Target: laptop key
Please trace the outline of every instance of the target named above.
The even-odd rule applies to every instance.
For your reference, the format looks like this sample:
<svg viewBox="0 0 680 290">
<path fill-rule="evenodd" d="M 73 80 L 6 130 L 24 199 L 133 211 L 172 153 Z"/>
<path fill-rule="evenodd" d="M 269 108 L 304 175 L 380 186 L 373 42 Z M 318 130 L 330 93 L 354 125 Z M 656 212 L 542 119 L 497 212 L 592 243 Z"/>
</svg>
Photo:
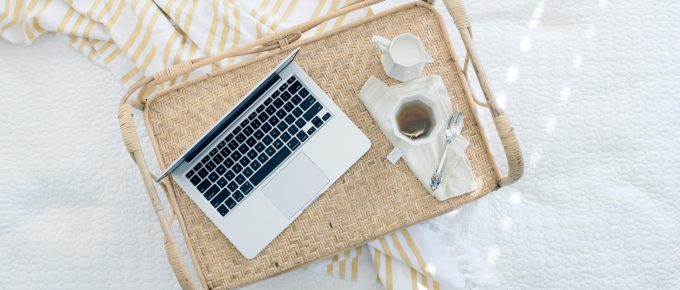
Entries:
<svg viewBox="0 0 680 290">
<path fill-rule="evenodd" d="M 209 173 L 205 168 L 201 168 L 197 173 L 198 174 L 200 178 L 205 178 Z"/>
<path fill-rule="evenodd" d="M 249 136 L 253 134 L 254 130 L 249 126 L 243 129 L 243 134 L 246 134 L 244 135 Z"/>
<path fill-rule="evenodd" d="M 264 111 L 259 114 L 261 115 L 258 115 L 258 119 L 259 121 L 264 123 L 268 118 L 270 116 Z"/>
<path fill-rule="evenodd" d="M 271 156 L 275 154 L 276 153 L 276 149 L 272 146 L 268 147 L 265 151 L 267 154 L 267 155 Z M 277 140 L 277 142 L 280 142 L 280 140 Z"/>
<path fill-rule="evenodd" d="M 288 88 L 289 84 L 285 83 L 284 83 L 280 86 L 279 91 L 284 91 Z"/>
<path fill-rule="evenodd" d="M 303 113 L 302 109 L 301 109 L 299 107 L 295 108 L 292 112 L 293 114 L 296 118 L 301 116 Z"/>
<path fill-rule="evenodd" d="M 265 105 L 261 105 L 257 107 L 256 110 L 257 113 L 260 113 L 265 110 Z"/>
<path fill-rule="evenodd" d="M 228 157 L 231 152 L 232 151 L 228 148 L 226 147 L 221 150 L 220 151 L 221 155 L 225 158 Z"/>
<path fill-rule="evenodd" d="M 232 153 L 230 157 L 232 157 L 230 158 L 236 161 L 240 159 L 242 155 L 239 151 L 236 151 L 232 152 Z"/>
<path fill-rule="evenodd" d="M 212 185 L 208 190 L 203 193 L 203 195 L 206 199 L 210 200 L 218 193 L 220 189 L 218 185 Z"/>
<path fill-rule="evenodd" d="M 303 110 L 307 110 L 310 107 L 316 102 L 314 98 L 306 98 L 300 105 L 300 106 Z"/>
<path fill-rule="evenodd" d="M 241 186 L 240 191 L 245 195 L 249 194 L 252 190 L 254 188 L 250 182 L 246 182 Z"/>
<path fill-rule="evenodd" d="M 241 132 L 242 128 L 241 127 L 237 127 L 232 130 L 232 134 L 239 134 Z"/>
<path fill-rule="evenodd" d="M 222 216 L 225 216 L 229 211 L 229 209 L 224 205 L 220 205 L 217 209 L 219 214 Z"/>
<path fill-rule="evenodd" d="M 238 188 L 238 185 L 233 181 L 231 182 L 227 185 L 227 187 L 228 189 L 233 192 L 234 191 Z"/>
<path fill-rule="evenodd" d="M 297 119 L 295 123 L 297 127 L 301 128 L 305 126 L 306 122 L 307 121 L 303 118 Z M 293 134 L 295 133 L 290 133 Z"/>
<path fill-rule="evenodd" d="M 290 149 L 293 150 L 297 149 L 300 145 L 302 143 L 295 138 L 291 138 L 291 139 L 287 144 Z"/>
<path fill-rule="evenodd" d="M 258 129 L 261 125 L 262 124 L 259 119 L 258 121 L 257 119 L 251 122 L 251 127 L 255 128 L 253 129 Z"/>
<path fill-rule="evenodd" d="M 291 124 L 295 121 L 295 117 L 292 115 L 287 115 L 284 119 L 287 124 Z"/>
<path fill-rule="evenodd" d="M 245 141 L 246 137 L 244 134 L 241 133 L 236 136 L 236 141 L 239 143 L 243 143 Z"/>
<path fill-rule="evenodd" d="M 216 168 L 216 164 L 211 161 L 209 161 L 209 162 L 205 164 L 205 168 L 209 171 L 211 171 Z"/>
<path fill-rule="evenodd" d="M 216 180 L 220 177 L 219 176 L 217 173 L 213 172 L 209 174 L 208 179 L 213 182 L 218 181 Z"/>
<path fill-rule="evenodd" d="M 305 120 L 309 121 L 316 116 L 317 113 L 320 112 L 323 108 L 323 106 L 321 104 L 317 103 L 315 103 L 309 110 L 305 112 L 303 116 Z"/>
<path fill-rule="evenodd" d="M 253 159 L 257 157 L 259 152 L 255 149 L 251 149 L 248 153 L 247 156 L 251 159 Z"/>
<path fill-rule="evenodd" d="M 288 129 L 287 132 L 291 135 L 295 135 L 299 130 L 298 125 L 291 125 Z M 304 121 L 303 119 L 299 119 L 303 121 L 303 125 L 299 127 L 305 126 L 304 125 Z M 297 124 L 297 122 L 295 123 Z"/>
<path fill-rule="evenodd" d="M 295 76 L 291 76 L 286 82 L 289 84 L 293 83 L 296 79 Z"/>
<path fill-rule="evenodd" d="M 297 94 L 291 98 L 291 101 L 294 105 L 298 105 L 301 101 L 302 103 L 302 98 L 298 95 Z"/>
<path fill-rule="evenodd" d="M 226 168 L 230 168 L 232 165 L 233 167 L 234 161 L 230 158 L 226 158 L 223 163 L 223 164 Z"/>
<path fill-rule="evenodd" d="M 301 87 L 302 89 L 302 85 L 301 83 L 296 81 L 296 82 L 293 83 L 290 87 L 289 91 L 293 92 L 293 93 L 298 91 Z"/>
<path fill-rule="evenodd" d="M 243 167 L 239 164 L 235 164 L 232 169 L 235 174 L 239 174 L 243 169 Z"/>
<path fill-rule="evenodd" d="M 279 123 L 278 123 L 276 127 L 281 131 L 285 131 L 287 128 L 288 127 L 286 123 L 285 122 L 281 122 Z"/>
<path fill-rule="evenodd" d="M 239 202 L 243 200 L 244 196 L 240 191 L 236 191 L 232 196 L 236 202 Z"/>
<path fill-rule="evenodd" d="M 222 175 L 228 170 L 223 166 L 225 165 L 219 165 L 216 169 L 216 173 L 217 173 L 221 175 Z"/>
<path fill-rule="evenodd" d="M 262 154 L 258 156 L 257 160 L 262 163 L 264 163 L 268 160 L 268 156 L 266 154 Z"/>
<path fill-rule="evenodd" d="M 257 143 L 257 140 L 253 137 L 251 137 L 247 139 L 246 142 L 247 145 L 252 147 L 253 146 Z"/>
<path fill-rule="evenodd" d="M 266 122 L 262 124 L 261 129 L 265 134 L 268 133 L 273 127 L 268 123 Z"/>
<path fill-rule="evenodd" d="M 308 135 L 312 135 L 316 130 L 316 127 L 311 127 L 307 132 Z"/>
<path fill-rule="evenodd" d="M 304 142 L 308 137 L 308 135 L 303 131 L 301 131 L 297 133 L 296 136 L 300 141 Z"/>
<path fill-rule="evenodd" d="M 217 183 L 221 188 L 222 186 L 222 188 L 226 186 L 228 182 L 223 176 L 222 178 L 218 179 Z"/>
<path fill-rule="evenodd" d="M 207 162 L 210 160 L 210 157 L 206 155 L 206 156 L 201 159 L 201 163 L 205 164 Z"/>
<path fill-rule="evenodd" d="M 251 183 L 255 186 L 258 186 L 269 174 L 289 156 L 292 152 L 288 149 L 284 147 L 277 153 L 258 170 L 250 179 Z"/>
<path fill-rule="evenodd" d="M 264 105 L 270 105 L 272 103 L 273 99 L 274 98 L 268 98 L 264 101 Z M 276 94 L 276 92 L 271 96 L 274 97 L 278 96 L 278 94 Z"/>
<path fill-rule="evenodd" d="M 210 202 L 213 207 L 217 207 L 220 205 L 230 196 L 231 192 L 227 189 L 226 188 L 222 190 L 215 196 L 215 197 L 210 200 Z"/>
<path fill-rule="evenodd" d="M 185 177 L 187 178 L 191 178 L 195 173 L 195 171 L 194 170 L 190 170 L 186 173 Z"/>
<path fill-rule="evenodd" d="M 295 92 L 290 92 L 290 93 L 287 91 L 283 93 L 282 94 L 281 98 L 284 102 L 287 101 L 291 98 L 292 95 L 290 94 L 293 93 Z"/>
<path fill-rule="evenodd" d="M 240 127 L 245 129 L 247 127 L 250 122 L 250 120 L 249 119 L 245 119 L 240 123 Z M 246 135 L 248 135 L 247 132 Z"/>
<path fill-rule="evenodd" d="M 279 122 L 279 118 L 276 116 L 271 116 L 269 120 L 267 121 L 273 126 L 274 126 Z"/>
<path fill-rule="evenodd" d="M 241 154 L 245 154 L 249 149 L 249 148 L 246 144 L 242 144 L 244 145 L 241 145 L 238 149 Z"/>
<path fill-rule="evenodd" d="M 238 184 L 242 184 L 245 180 L 245 176 L 244 178 L 243 174 L 239 174 L 235 179 L 235 180 Z"/>
<path fill-rule="evenodd" d="M 280 139 L 278 139 L 274 142 L 273 146 L 277 149 L 280 149 L 284 144 Z"/>
<path fill-rule="evenodd" d="M 227 198 L 224 204 L 230 209 L 233 209 L 236 205 L 236 201 L 234 200 L 230 197 L 228 198 Z"/>
<path fill-rule="evenodd" d="M 217 147 L 218 149 L 222 149 L 225 145 L 226 147 L 226 142 L 224 141 L 220 141 L 222 142 L 218 143 Z"/>
<path fill-rule="evenodd" d="M 252 170 L 256 170 L 260 168 L 261 167 L 261 163 L 257 160 L 253 160 L 250 164 L 250 168 L 252 168 Z"/>
<path fill-rule="evenodd" d="M 250 160 L 247 156 L 243 156 L 239 161 L 240 165 L 244 166 L 248 166 L 247 165 L 250 161 Z"/>
<path fill-rule="evenodd" d="M 228 147 L 229 149 L 234 150 L 238 147 L 238 143 L 235 141 L 231 141 L 230 143 L 229 141 Z"/>
<path fill-rule="evenodd" d="M 276 112 L 276 116 L 280 119 L 283 119 L 287 114 L 285 110 L 286 109 L 280 109 L 280 110 Z"/>
<path fill-rule="evenodd" d="M 208 179 L 203 180 L 198 186 L 197 184 L 197 189 L 202 193 L 206 191 L 212 184 Z"/>
<path fill-rule="evenodd" d="M 299 93 L 300 95 L 303 99 L 307 97 L 309 95 L 309 91 L 305 88 L 302 88 Z"/>
<path fill-rule="evenodd" d="M 266 145 L 272 144 L 273 140 L 270 136 L 266 136 L 262 139 L 262 143 Z"/>
<path fill-rule="evenodd" d="M 262 130 L 258 130 L 254 133 L 254 137 L 259 140 L 260 138 L 261 140 L 264 135 L 264 132 L 260 131 Z"/>
<path fill-rule="evenodd" d="M 291 136 L 288 132 L 284 132 L 281 136 L 280 139 L 284 141 L 282 142 L 286 142 L 290 140 Z"/>
<path fill-rule="evenodd" d="M 280 91 L 276 91 L 271 95 L 272 99 L 275 98 L 280 95 Z"/>
<path fill-rule="evenodd" d="M 252 169 L 250 167 L 246 167 L 246 169 L 245 167 L 242 173 L 245 177 L 249 177 L 250 176 L 254 173 Z"/>
<path fill-rule="evenodd" d="M 255 120 L 257 116 L 257 113 L 255 112 L 253 112 L 248 116 L 248 120 L 251 121 Z"/>
<path fill-rule="evenodd" d="M 210 156 L 215 156 L 218 152 L 217 148 L 213 148 L 209 153 Z"/>
<path fill-rule="evenodd" d="M 272 105 L 271 105 L 267 107 L 265 111 L 270 115 L 274 114 L 276 112 L 277 108 L 276 106 Z"/>
<path fill-rule="evenodd" d="M 191 179 L 190 177 L 190 182 L 195 186 L 197 186 L 199 182 L 200 184 L 201 179 L 198 175 L 194 175 Z"/>
<path fill-rule="evenodd" d="M 311 123 L 315 125 L 313 126 L 320 127 L 323 123 L 323 121 L 318 117 L 314 117 L 311 122 L 313 122 Z"/>
<path fill-rule="evenodd" d="M 277 138 L 281 133 L 278 129 L 274 128 L 270 133 L 271 137 L 273 138 Z"/>
<path fill-rule="evenodd" d="M 255 146 L 255 150 L 258 152 L 262 152 L 265 148 L 265 145 L 261 142 L 260 142 Z"/>
<path fill-rule="evenodd" d="M 228 171 L 224 176 L 228 181 L 232 180 L 235 176 L 234 172 L 232 171 Z"/>
<path fill-rule="evenodd" d="M 218 154 L 213 157 L 214 162 L 218 164 L 222 163 L 224 159 L 225 158 L 221 156 L 223 155 Z"/>
</svg>

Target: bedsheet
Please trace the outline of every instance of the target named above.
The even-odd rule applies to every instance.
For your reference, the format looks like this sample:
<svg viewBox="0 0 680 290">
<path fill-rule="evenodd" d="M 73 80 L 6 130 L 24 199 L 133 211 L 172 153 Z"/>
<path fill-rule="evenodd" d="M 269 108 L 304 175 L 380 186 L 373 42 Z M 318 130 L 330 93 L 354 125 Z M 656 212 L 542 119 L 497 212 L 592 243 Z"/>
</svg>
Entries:
<svg viewBox="0 0 680 290">
<path fill-rule="evenodd" d="M 499 101 L 510 115 L 523 148 L 527 167 L 524 179 L 439 219 L 475 247 L 494 266 L 503 289 L 678 289 L 680 282 L 680 200 L 676 192 L 680 185 L 680 98 L 680 56 L 675 48 L 680 30 L 680 3 L 672 1 L 573 1 L 522 0 L 518 1 L 464 1 L 473 24 L 477 47 Z M 162 248 L 162 238 L 137 171 L 120 141 L 116 114 L 121 88 L 109 73 L 84 59 L 62 39 L 48 35 L 29 47 L 0 43 L 0 201 L 0 289 L 178 289 Z M 301 269 L 252 285 L 247 289 L 376 289 L 377 284 L 344 282 Z M 500 153 L 498 139 L 491 135 L 495 150 Z"/>
</svg>

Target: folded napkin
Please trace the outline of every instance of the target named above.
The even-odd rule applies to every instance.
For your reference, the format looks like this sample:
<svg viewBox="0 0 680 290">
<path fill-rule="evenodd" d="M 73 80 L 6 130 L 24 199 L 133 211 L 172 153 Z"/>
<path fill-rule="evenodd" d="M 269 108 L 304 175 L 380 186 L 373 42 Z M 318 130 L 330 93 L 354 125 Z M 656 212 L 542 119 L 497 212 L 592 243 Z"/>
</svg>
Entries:
<svg viewBox="0 0 680 290">
<path fill-rule="evenodd" d="M 444 166 L 444 175 L 440 187 L 433 192 L 429 186 L 431 177 L 438 164 L 440 156 L 444 149 L 445 143 L 445 136 L 444 131 L 434 132 L 437 136 L 427 143 L 416 145 L 411 145 L 394 134 L 391 115 L 401 96 L 410 96 L 418 93 L 431 98 L 438 104 L 440 109 L 444 111 L 446 118 L 453 113 L 452 105 L 448 96 L 447 91 L 440 76 L 433 75 L 398 84 L 390 87 L 375 77 L 371 76 L 364 85 L 360 92 L 359 97 L 378 124 L 380 128 L 393 145 L 402 152 L 404 161 L 425 187 L 429 191 L 440 201 L 456 196 L 473 191 L 475 187 L 474 176 L 469 161 L 464 152 L 469 142 L 463 137 L 458 135 L 450 145 Z"/>
</svg>

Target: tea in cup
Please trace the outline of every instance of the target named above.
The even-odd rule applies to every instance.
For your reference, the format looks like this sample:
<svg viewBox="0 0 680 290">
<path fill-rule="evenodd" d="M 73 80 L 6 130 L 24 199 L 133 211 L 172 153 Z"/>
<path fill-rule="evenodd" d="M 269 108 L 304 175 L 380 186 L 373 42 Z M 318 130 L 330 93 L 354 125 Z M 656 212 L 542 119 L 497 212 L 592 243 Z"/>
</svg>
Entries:
<svg viewBox="0 0 680 290">
<path fill-rule="evenodd" d="M 395 135 L 410 144 L 415 145 L 427 143 L 437 136 L 437 132 L 441 131 L 442 121 L 442 114 L 436 103 L 432 99 L 420 94 L 403 98 L 398 102 L 394 109 L 392 116 L 392 122 Z"/>
</svg>

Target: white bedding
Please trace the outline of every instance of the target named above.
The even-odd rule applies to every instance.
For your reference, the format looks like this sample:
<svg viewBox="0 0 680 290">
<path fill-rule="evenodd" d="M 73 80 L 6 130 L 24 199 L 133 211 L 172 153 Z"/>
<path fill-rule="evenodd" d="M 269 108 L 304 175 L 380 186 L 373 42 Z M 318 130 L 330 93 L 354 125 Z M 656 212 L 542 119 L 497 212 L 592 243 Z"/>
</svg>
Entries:
<svg viewBox="0 0 680 290">
<path fill-rule="evenodd" d="M 465 207 L 445 220 L 495 266 L 502 288 L 519 289 L 623 289 L 671 289 L 680 287 L 680 201 L 676 192 L 680 185 L 680 74 L 677 36 L 680 30 L 680 2 L 665 0 L 648 4 L 644 1 L 489 1 L 466 1 L 479 51 L 496 94 L 509 113 L 521 141 L 527 167 L 523 180 Z M 178 288 L 165 256 L 160 232 L 137 171 L 121 143 L 116 114 L 121 88 L 109 73 L 85 60 L 60 39 L 48 35 L 29 47 L 0 43 L 0 253 L 0 288 L 5 289 L 106 289 L 165 289 Z M 375 289 L 377 285 L 349 283 L 299 270 L 252 285 L 250 289 Z"/>
</svg>

